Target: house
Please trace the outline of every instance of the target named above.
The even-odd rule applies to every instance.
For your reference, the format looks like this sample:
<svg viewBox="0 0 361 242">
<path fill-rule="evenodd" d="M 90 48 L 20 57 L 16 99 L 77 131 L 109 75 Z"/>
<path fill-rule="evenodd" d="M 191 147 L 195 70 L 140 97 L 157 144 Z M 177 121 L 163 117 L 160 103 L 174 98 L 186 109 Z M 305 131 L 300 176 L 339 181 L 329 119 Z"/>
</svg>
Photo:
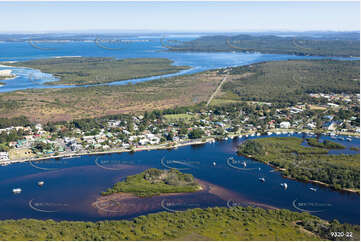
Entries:
<svg viewBox="0 0 361 242">
<path fill-rule="evenodd" d="M 337 123 L 332 121 L 330 122 L 328 122 L 324 123 L 323 128 L 328 129 L 326 130 L 332 131 L 336 130 L 337 126 Z"/>
<path fill-rule="evenodd" d="M 285 129 L 289 129 L 291 126 L 290 122 L 286 121 L 284 121 L 280 123 L 280 128 Z"/>
<path fill-rule="evenodd" d="M 9 160 L 9 157 L 8 152 L 0 152 L 0 161 L 5 161 Z"/>
</svg>

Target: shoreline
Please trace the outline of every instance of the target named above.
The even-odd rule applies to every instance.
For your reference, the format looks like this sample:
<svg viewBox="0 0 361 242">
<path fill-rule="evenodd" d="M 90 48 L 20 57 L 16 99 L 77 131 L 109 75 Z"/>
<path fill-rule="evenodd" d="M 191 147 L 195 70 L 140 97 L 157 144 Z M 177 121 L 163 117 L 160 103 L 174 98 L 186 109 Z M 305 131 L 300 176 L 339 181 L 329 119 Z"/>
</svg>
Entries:
<svg viewBox="0 0 361 242">
<path fill-rule="evenodd" d="M 252 159 L 265 164 L 273 168 L 277 173 L 279 170 L 282 177 L 287 179 L 292 180 L 299 182 L 303 182 L 317 184 L 322 186 L 327 187 L 334 190 L 334 191 L 341 192 L 346 192 L 355 193 L 360 195 L 360 191 L 359 190 L 355 190 L 350 188 L 346 188 L 336 189 L 332 187 L 328 184 L 317 180 L 302 180 L 292 177 L 284 175 L 284 174 L 281 172 L 287 170 L 284 168 L 280 168 L 271 164 L 257 159 L 249 155 L 243 154 L 239 154 L 241 155 L 248 158 Z"/>
<path fill-rule="evenodd" d="M 209 138 L 204 141 L 200 141 L 198 140 L 185 143 L 181 143 L 174 145 L 169 146 L 168 147 L 169 143 L 164 145 L 159 146 L 141 147 L 132 149 L 128 149 L 122 148 L 116 150 L 100 151 L 89 152 L 75 153 L 60 154 L 56 156 L 43 157 L 33 158 L 29 158 L 21 160 L 11 160 L 0 162 L 0 166 L 5 166 L 17 163 L 22 163 L 36 161 L 47 160 L 51 159 L 68 158 L 74 158 L 79 156 L 92 155 L 102 155 L 118 153 L 132 152 L 145 151 L 157 150 L 170 149 L 175 149 L 179 147 L 191 145 L 195 145 L 204 144 L 214 140 L 214 138 Z"/>
</svg>

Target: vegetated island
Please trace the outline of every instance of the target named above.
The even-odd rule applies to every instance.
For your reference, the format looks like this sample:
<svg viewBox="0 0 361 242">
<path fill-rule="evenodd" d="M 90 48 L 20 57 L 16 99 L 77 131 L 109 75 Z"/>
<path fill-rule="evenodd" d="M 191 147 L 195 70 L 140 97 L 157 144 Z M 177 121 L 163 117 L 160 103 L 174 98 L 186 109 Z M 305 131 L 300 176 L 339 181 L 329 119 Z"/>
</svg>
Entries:
<svg viewBox="0 0 361 242">
<path fill-rule="evenodd" d="M 202 188 L 194 179 L 193 175 L 189 174 L 184 174 L 179 171 L 175 169 L 165 170 L 161 170 L 154 168 L 150 168 L 141 173 L 135 175 L 129 176 L 124 181 L 116 183 L 112 188 L 110 188 L 106 191 L 100 194 L 104 196 L 122 192 L 123 193 L 130 193 L 135 195 L 139 197 L 149 197 L 167 193 L 178 193 L 195 192 L 201 190 Z"/>
<path fill-rule="evenodd" d="M 131 220 L 126 220 L 91 222 L 82 222 L 64 221 L 58 222 L 51 220 L 42 221 L 33 219 L 7 220 L 0 221 L 0 239 L 5 240 L 106 240 L 206 240 L 221 240 L 225 241 L 238 240 L 266 240 L 270 241 L 293 240 L 298 241 L 321 240 L 349 240 L 360 241 L 360 225 L 342 224 L 335 220 L 329 222 L 307 213 L 292 212 L 288 210 L 267 210 L 259 208 L 245 207 L 214 207 L 205 209 L 197 208 L 175 213 L 161 212 L 138 217 Z"/>
<path fill-rule="evenodd" d="M 313 182 L 331 187 L 338 190 L 342 190 L 354 192 L 359 192 L 360 186 L 360 154 L 350 155 L 343 154 L 337 155 L 331 155 L 327 154 L 329 150 L 325 148 L 315 147 L 308 147 L 302 146 L 303 139 L 294 137 L 271 137 L 244 141 L 239 147 L 238 153 L 273 166 L 280 169 L 283 176 L 300 180 Z M 327 147 L 336 146 L 330 143 Z M 321 142 L 319 146 L 324 146 Z"/>
<path fill-rule="evenodd" d="M 97 57 L 65 57 L 61 58 L 51 58 L 11 63 L 12 66 L 25 67 L 36 69 L 38 69 L 45 73 L 49 73 L 60 79 L 59 81 L 46 82 L 47 85 L 91 85 L 140 78 L 169 74 L 178 72 L 190 68 L 185 66 L 176 66 L 172 65 L 173 61 L 165 58 L 137 58 L 121 59 Z"/>
<path fill-rule="evenodd" d="M 220 52 L 234 51 L 243 52 L 257 52 L 275 54 L 285 54 L 305 56 L 337 56 L 348 57 L 352 56 L 357 57 L 360 55 L 360 39 L 336 39 L 304 37 L 281 37 L 273 35 L 266 35 L 258 36 L 242 34 L 235 36 L 204 36 L 191 41 L 175 43 L 167 43 L 163 42 L 163 46 L 172 51 Z"/>
</svg>

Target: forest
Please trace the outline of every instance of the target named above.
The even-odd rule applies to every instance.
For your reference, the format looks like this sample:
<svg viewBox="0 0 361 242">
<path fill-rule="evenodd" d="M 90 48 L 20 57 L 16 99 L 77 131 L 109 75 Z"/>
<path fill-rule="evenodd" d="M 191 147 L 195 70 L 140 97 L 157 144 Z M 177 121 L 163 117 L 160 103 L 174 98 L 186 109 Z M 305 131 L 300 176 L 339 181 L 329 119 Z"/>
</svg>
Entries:
<svg viewBox="0 0 361 242">
<path fill-rule="evenodd" d="M 138 217 L 131 220 L 102 221 L 98 222 L 81 222 L 45 220 L 26 219 L 16 220 L 0 220 L 0 239 L 5 240 L 129 240 L 257 240 L 273 241 L 278 240 L 293 240 L 297 241 L 304 240 L 349 240 L 360 241 L 360 229 L 359 225 L 342 224 L 336 220 L 326 221 L 306 213 L 292 212 L 288 210 L 268 210 L 250 207 L 215 207 L 203 209 L 197 208 L 173 213 L 163 212 Z M 348 232 L 353 236 L 336 237 L 332 235 L 333 231 Z"/>
<path fill-rule="evenodd" d="M 265 35 L 257 36 L 243 34 L 235 36 L 224 36 L 220 35 L 216 36 L 204 36 L 191 41 L 165 45 L 170 51 L 177 51 L 216 52 L 234 51 L 245 52 L 257 52 L 275 54 L 284 54 L 304 56 L 338 56 L 347 57 L 351 56 L 358 57 L 360 54 L 360 40 L 352 38 L 340 39 L 318 38 L 314 38 L 305 36 L 293 37 L 280 37 L 273 35 Z"/>
<path fill-rule="evenodd" d="M 257 101 L 287 103 L 293 105 L 299 102 L 312 102 L 312 98 L 308 95 L 311 93 L 360 93 L 360 61 L 317 60 L 291 60 L 287 61 L 280 61 L 268 62 L 232 68 L 230 73 L 234 77 L 225 83 L 222 88 L 223 95 L 216 98 L 223 99 L 251 101 Z"/>
<path fill-rule="evenodd" d="M 330 149 L 344 149 L 347 148 L 343 145 L 329 140 L 324 140 L 322 143 L 317 140 L 317 138 L 307 138 L 306 140 L 307 142 L 310 146 L 323 148 Z"/>
<path fill-rule="evenodd" d="M 200 190 L 200 186 L 194 179 L 193 175 L 189 174 L 184 174 L 179 171 L 175 169 L 165 170 L 161 170 L 154 168 L 150 168 L 141 173 L 135 175 L 129 176 L 123 181 L 116 183 L 111 189 L 110 187 L 107 191 L 100 193 L 104 196 L 116 193 L 122 192 L 127 193 L 131 193 L 139 197 L 147 197 L 159 195 L 163 193 L 175 193 L 194 192 Z"/>
<path fill-rule="evenodd" d="M 45 84 L 52 85 L 80 85 L 99 84 L 125 80 L 139 78 L 175 73 L 181 70 L 189 69 L 188 67 L 182 66 L 173 66 L 171 60 L 164 58 L 132 58 L 119 60 L 113 58 L 91 57 L 68 57 L 64 58 L 52 58 L 26 61 L 22 62 L 11 63 L 12 66 L 29 67 L 29 68 L 38 69 L 45 73 L 49 73 L 60 79 L 56 81 L 48 82 Z"/>
<path fill-rule="evenodd" d="M 347 154 L 331 155 L 327 154 L 329 149 L 317 147 L 308 147 L 302 146 L 303 139 L 294 137 L 272 137 L 268 138 L 261 138 L 253 140 L 248 140 L 240 145 L 238 152 L 239 154 L 254 158 L 254 159 L 274 166 L 281 169 L 282 175 L 304 181 L 319 181 L 335 189 L 339 190 L 344 189 L 359 192 L 360 186 L 360 155 L 345 155 Z"/>
</svg>

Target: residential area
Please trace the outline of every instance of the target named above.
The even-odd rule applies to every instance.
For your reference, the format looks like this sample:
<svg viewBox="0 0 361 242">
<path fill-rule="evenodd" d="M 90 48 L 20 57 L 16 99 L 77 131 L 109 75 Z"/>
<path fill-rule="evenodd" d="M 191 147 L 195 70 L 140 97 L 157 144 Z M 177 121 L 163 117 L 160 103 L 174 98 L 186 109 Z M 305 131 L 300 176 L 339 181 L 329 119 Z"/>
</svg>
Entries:
<svg viewBox="0 0 361 242">
<path fill-rule="evenodd" d="M 21 161 L 103 152 L 120 152 L 167 148 L 196 143 L 212 142 L 237 136 L 254 136 L 300 132 L 311 133 L 321 133 L 333 136 L 339 134 L 359 136 L 359 94 L 352 95 L 328 94 L 317 93 L 319 94 L 309 94 L 315 99 L 322 99 L 324 104 L 313 105 L 304 103 L 299 103 L 293 106 L 284 108 L 276 108 L 272 103 L 237 103 L 228 105 L 192 108 L 178 108 L 171 110 L 147 112 L 142 115 L 117 115 L 113 117 L 106 117 L 93 119 L 54 123 L 4 127 L 0 128 L 0 161 L 2 165 Z"/>
</svg>

